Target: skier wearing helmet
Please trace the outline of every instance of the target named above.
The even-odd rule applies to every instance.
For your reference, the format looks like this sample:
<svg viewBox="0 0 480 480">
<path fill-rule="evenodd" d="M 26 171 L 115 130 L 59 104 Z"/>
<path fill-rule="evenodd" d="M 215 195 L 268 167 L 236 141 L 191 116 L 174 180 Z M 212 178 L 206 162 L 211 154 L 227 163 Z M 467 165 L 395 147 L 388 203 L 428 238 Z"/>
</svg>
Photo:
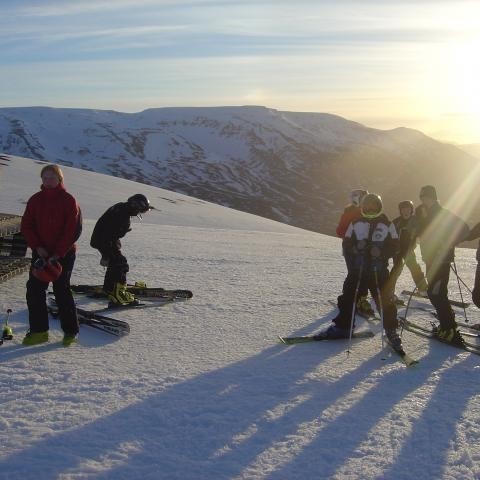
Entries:
<svg viewBox="0 0 480 480">
<path fill-rule="evenodd" d="M 376 302 L 383 316 L 383 324 L 388 342 L 397 350 L 402 350 L 401 340 L 397 332 L 398 324 L 396 307 L 392 300 L 391 291 L 388 290 L 388 260 L 397 254 L 399 246 L 397 233 L 393 224 L 383 212 L 383 204 L 380 196 L 373 193 L 366 194 L 361 203 L 361 217 L 351 223 L 346 232 L 344 243 L 345 250 L 353 262 L 344 283 L 343 292 L 338 301 L 339 313 L 330 326 L 318 334 L 318 338 L 348 338 L 354 327 L 354 311 L 353 306 L 361 289 L 369 290 Z"/>
<path fill-rule="evenodd" d="M 133 294 L 127 291 L 127 284 L 126 275 L 129 269 L 126 257 L 121 253 L 121 239 L 131 230 L 130 217 L 139 216 L 153 208 L 146 197 L 141 194 L 135 194 L 127 199 L 127 201 L 118 203 L 109 208 L 97 221 L 92 234 L 90 244 L 93 248 L 98 249 L 102 257 L 100 261 L 101 265 L 107 267 L 104 280 L 103 290 L 108 296 L 111 306 L 129 305 L 138 303 Z"/>
<path fill-rule="evenodd" d="M 361 210 L 360 205 L 363 198 L 369 191 L 362 189 L 355 189 L 351 191 L 350 196 L 351 203 L 346 206 L 337 226 L 336 230 L 337 236 L 343 239 L 348 228 L 352 221 L 356 220 L 361 217 Z M 369 317 L 375 314 L 367 297 L 368 291 L 363 289 L 359 294 L 357 302 L 357 309 L 358 313 L 368 318 Z M 351 262 L 346 252 L 342 241 L 342 253 L 345 259 L 347 270 L 349 270 Z"/>
<path fill-rule="evenodd" d="M 426 296 L 427 284 L 424 274 L 416 259 L 415 253 L 417 224 L 414 214 L 414 203 L 408 199 L 399 203 L 398 207 L 400 215 L 393 220 L 396 229 L 399 236 L 400 247 L 399 254 L 393 260 L 393 266 L 390 275 L 391 289 L 394 293 L 396 283 L 402 271 L 405 264 L 410 271 L 415 284 L 420 295 Z"/>
</svg>

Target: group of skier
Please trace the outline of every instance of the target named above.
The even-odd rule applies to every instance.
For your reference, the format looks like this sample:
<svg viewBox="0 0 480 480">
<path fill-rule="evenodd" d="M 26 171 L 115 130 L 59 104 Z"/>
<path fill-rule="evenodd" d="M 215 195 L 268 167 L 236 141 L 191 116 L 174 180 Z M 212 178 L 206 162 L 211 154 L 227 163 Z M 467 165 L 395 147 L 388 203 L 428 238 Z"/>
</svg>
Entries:
<svg viewBox="0 0 480 480">
<path fill-rule="evenodd" d="M 460 344 L 464 341 L 457 329 L 454 312 L 448 300 L 448 284 L 455 246 L 466 240 L 472 240 L 480 236 L 480 223 L 470 230 L 464 221 L 440 205 L 435 187 L 427 184 L 419 192 L 420 204 L 415 208 L 413 202 L 408 200 L 399 203 L 399 216 L 392 221 L 384 214 L 382 200 L 379 195 L 360 189 L 351 192 L 351 203 L 345 209 L 337 228 L 337 235 L 343 238 L 342 244 L 347 270 L 342 293 L 338 298 L 339 313 L 333 320 L 331 325 L 318 334 L 319 338 L 349 338 L 355 327 L 355 313 L 370 315 L 374 313 L 366 297 L 369 290 L 381 316 L 387 340 L 397 351 L 402 349 L 398 328 L 395 287 L 404 265 L 408 266 L 419 294 L 428 296 L 437 313 L 439 324 L 436 333 L 443 341 Z M 478 265 L 472 297 L 475 304 L 480 307 L 480 267 Z M 417 262 L 414 251 L 418 241 L 420 245 L 421 255 L 426 267 L 426 277 Z M 480 264 L 480 243 L 476 258 Z M 389 270 L 389 259 L 393 259 L 393 267 Z"/>
<path fill-rule="evenodd" d="M 64 333 L 63 345 L 68 346 L 76 341 L 79 329 L 76 307 L 70 287 L 70 279 L 76 257 L 76 243 L 82 231 L 82 219 L 81 210 L 75 198 L 65 190 L 63 173 L 58 165 L 52 164 L 43 167 L 40 173 L 42 182 L 40 190 L 29 199 L 22 219 L 21 230 L 32 253 L 32 262 L 27 287 L 26 297 L 29 315 L 29 330 L 23 340 L 23 345 L 35 345 L 49 341 L 48 307 L 46 301 L 46 291 L 51 281 L 61 326 Z M 127 291 L 126 277 L 129 267 L 126 258 L 122 255 L 120 239 L 130 230 L 130 218 L 146 212 L 152 208 L 147 198 L 141 194 L 134 194 L 125 202 L 118 203 L 109 208 L 97 221 L 91 239 L 91 246 L 99 250 L 101 257 L 100 264 L 106 267 L 106 271 L 103 288 L 112 304 L 123 305 L 137 302 L 135 297 Z"/>
<path fill-rule="evenodd" d="M 436 334 L 445 341 L 458 344 L 463 342 L 455 321 L 455 315 L 448 299 L 448 284 L 455 246 L 464 241 L 480 237 L 480 223 L 470 230 L 464 221 L 440 205 L 435 187 L 426 184 L 419 192 L 420 203 L 415 209 L 413 202 L 408 200 L 399 203 L 399 216 L 391 222 L 383 211 L 383 203 L 380 195 L 360 189 L 351 192 L 351 203 L 345 209 L 337 228 L 337 235 L 343 238 L 342 247 L 347 269 L 347 274 L 338 303 L 339 312 L 330 325 L 318 334 L 318 338 L 348 338 L 354 333 L 356 312 L 372 315 L 373 310 L 366 296 L 370 293 L 382 318 L 387 341 L 397 350 L 402 349 L 398 328 L 395 286 L 405 264 L 409 268 L 418 292 L 428 296 L 437 313 L 439 324 Z M 65 190 L 63 173 L 57 164 L 43 166 L 40 174 L 42 181 L 41 189 L 29 199 L 22 220 L 21 230 L 32 253 L 32 264 L 28 281 L 26 297 L 29 314 L 29 330 L 23 341 L 24 346 L 48 342 L 49 321 L 45 293 L 51 281 L 62 329 L 64 333 L 63 344 L 67 346 L 76 341 L 79 330 L 75 304 L 70 287 L 70 279 L 75 261 L 76 241 L 82 232 L 82 219 L 80 207 L 74 197 Z M 120 240 L 131 229 L 130 218 L 147 212 L 152 208 L 147 198 L 141 194 L 135 194 L 126 201 L 113 205 L 98 220 L 93 231 L 90 244 L 101 253 L 100 264 L 106 268 L 103 288 L 112 305 L 135 304 L 136 298 L 127 290 L 126 275 L 130 267 L 122 253 Z M 478 263 L 472 297 L 475 304 L 480 307 L 480 244 L 476 254 Z M 418 241 L 426 270 L 426 277 L 417 262 L 414 251 Z M 389 269 L 389 259 L 393 259 L 393 267 Z"/>
</svg>

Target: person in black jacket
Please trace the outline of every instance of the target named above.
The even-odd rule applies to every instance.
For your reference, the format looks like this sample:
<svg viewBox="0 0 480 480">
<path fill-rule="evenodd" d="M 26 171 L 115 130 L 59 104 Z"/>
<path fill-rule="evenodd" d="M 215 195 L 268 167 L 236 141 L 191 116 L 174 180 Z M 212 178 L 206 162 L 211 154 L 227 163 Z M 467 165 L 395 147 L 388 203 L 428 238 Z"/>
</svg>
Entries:
<svg viewBox="0 0 480 480">
<path fill-rule="evenodd" d="M 383 212 L 383 204 L 380 196 L 370 192 L 363 199 L 361 205 L 361 217 L 350 224 L 345 235 L 344 245 L 347 253 L 352 260 L 352 265 L 347 274 L 342 294 L 338 299 L 339 313 L 328 328 L 317 335 L 323 338 L 348 338 L 354 321 L 354 312 L 353 307 L 356 297 L 361 289 L 368 289 L 375 300 L 376 305 L 382 310 L 384 327 L 387 338 L 394 348 L 401 349 L 401 340 L 397 332 L 398 324 L 396 307 L 392 300 L 392 292 L 388 289 L 389 284 L 388 259 L 396 255 L 398 251 L 398 236 L 394 226 Z"/>
<path fill-rule="evenodd" d="M 428 284 L 427 294 L 432 304 L 436 310 L 440 325 L 437 330 L 437 335 L 445 341 L 460 344 L 464 342 L 458 331 L 454 313 L 448 299 L 448 286 L 450 271 L 450 265 L 454 258 L 454 250 L 456 245 L 467 238 L 470 232 L 465 222 L 448 210 L 444 208 L 439 204 L 435 187 L 430 185 L 422 187 L 419 196 L 422 203 L 416 210 L 415 214 L 417 219 L 421 253 L 426 266 L 426 273 Z"/>
<path fill-rule="evenodd" d="M 393 220 L 396 230 L 398 234 L 400 247 L 398 255 L 393 258 L 393 266 L 390 275 L 390 279 L 392 291 L 394 293 L 396 283 L 403 269 L 404 264 L 409 269 L 419 294 L 425 296 L 427 295 L 427 283 L 423 272 L 417 261 L 415 253 L 417 224 L 414 214 L 414 203 L 408 199 L 399 203 L 398 207 L 400 215 Z"/>
<path fill-rule="evenodd" d="M 140 215 L 152 209 L 148 200 L 143 194 L 136 194 L 128 198 L 127 202 L 118 203 L 109 208 L 98 220 L 94 228 L 91 238 L 90 244 L 93 248 L 98 249 L 102 257 L 99 264 L 107 267 L 105 275 L 103 289 L 112 304 L 121 305 L 131 304 L 136 302 L 134 295 L 127 291 L 127 286 L 126 275 L 129 269 L 126 257 L 122 254 L 120 238 L 123 238 L 131 229 L 130 217 Z"/>
</svg>

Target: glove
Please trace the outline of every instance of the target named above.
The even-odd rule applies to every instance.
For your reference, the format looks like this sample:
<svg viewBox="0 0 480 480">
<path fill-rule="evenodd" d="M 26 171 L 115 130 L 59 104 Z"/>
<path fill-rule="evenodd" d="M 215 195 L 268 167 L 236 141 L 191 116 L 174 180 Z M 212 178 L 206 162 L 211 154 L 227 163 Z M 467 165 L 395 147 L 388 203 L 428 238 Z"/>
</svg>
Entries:
<svg viewBox="0 0 480 480">
<path fill-rule="evenodd" d="M 382 255 L 381 249 L 377 246 L 373 246 L 370 251 L 370 255 L 372 259 L 379 259 Z"/>
<path fill-rule="evenodd" d="M 105 256 L 102 256 L 100 260 L 100 265 L 104 267 L 108 267 L 109 265 L 109 258 Z"/>
</svg>

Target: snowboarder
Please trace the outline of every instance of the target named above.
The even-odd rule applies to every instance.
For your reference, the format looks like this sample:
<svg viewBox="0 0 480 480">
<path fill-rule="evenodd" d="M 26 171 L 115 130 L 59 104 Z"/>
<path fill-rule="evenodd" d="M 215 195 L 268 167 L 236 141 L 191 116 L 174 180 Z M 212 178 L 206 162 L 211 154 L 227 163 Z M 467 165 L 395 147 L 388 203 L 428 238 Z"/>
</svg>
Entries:
<svg viewBox="0 0 480 480">
<path fill-rule="evenodd" d="M 426 185 L 421 188 L 419 195 L 421 202 L 415 213 L 418 221 L 421 254 L 426 266 L 426 274 L 428 283 L 427 294 L 432 304 L 436 310 L 440 325 L 437 330 L 438 337 L 448 342 L 462 344 L 463 340 L 457 329 L 454 312 L 448 300 L 448 285 L 451 263 L 454 259 L 454 250 L 456 245 L 467 238 L 470 233 L 468 227 L 463 220 L 439 204 L 435 187 L 431 185 Z"/>
<path fill-rule="evenodd" d="M 398 255 L 393 258 L 393 266 L 390 274 L 391 290 L 394 294 L 396 283 L 403 269 L 405 264 L 410 271 L 419 294 L 426 296 L 427 285 L 424 274 L 420 266 L 417 261 L 415 253 L 416 239 L 416 219 L 414 215 L 414 203 L 408 199 L 399 203 L 398 207 L 400 215 L 393 220 L 399 239 L 400 249 Z"/>
<path fill-rule="evenodd" d="M 92 234 L 90 244 L 93 248 L 98 249 L 101 255 L 100 265 L 107 267 L 105 275 L 103 289 L 108 296 L 111 305 L 125 305 L 138 303 L 133 294 L 127 291 L 126 273 L 130 270 L 126 257 L 122 254 L 120 238 L 124 237 L 131 229 L 130 217 L 139 216 L 153 208 L 146 197 L 141 194 L 135 194 L 127 199 L 127 201 L 118 203 L 109 208 L 97 221 Z"/>
<path fill-rule="evenodd" d="M 350 197 L 351 203 L 346 206 L 337 226 L 336 231 L 338 237 L 342 238 L 342 251 L 347 267 L 347 271 L 349 271 L 352 261 L 349 257 L 345 249 L 344 242 L 345 235 L 348 228 L 351 223 L 361 217 L 361 210 L 360 205 L 363 198 L 369 191 L 362 189 L 355 189 L 351 191 Z M 357 311 L 367 317 L 374 315 L 374 312 L 370 303 L 367 298 L 368 290 L 364 290 L 362 285 L 362 289 L 359 293 L 357 303 Z"/>
<path fill-rule="evenodd" d="M 49 334 L 49 325 L 46 301 L 46 292 L 49 282 L 53 283 L 53 290 L 58 308 L 61 327 L 64 333 L 63 344 L 67 346 L 75 342 L 79 330 L 75 304 L 69 286 L 76 255 L 75 241 L 79 238 L 82 227 L 81 211 L 74 197 L 65 190 L 63 173 L 58 166 L 53 164 L 43 167 L 40 174 L 42 182 L 41 189 L 29 199 L 21 222 L 21 230 L 32 252 L 32 265 L 27 283 L 26 297 L 29 315 L 29 331 L 23 340 L 23 345 L 34 345 L 47 342 Z"/>
<path fill-rule="evenodd" d="M 359 291 L 368 289 L 382 311 L 384 327 L 388 341 L 397 349 L 402 349 L 401 340 L 397 332 L 398 324 L 396 307 L 392 300 L 392 296 L 388 288 L 388 259 L 398 254 L 398 236 L 394 226 L 383 212 L 383 204 L 380 196 L 373 193 L 366 194 L 361 203 L 361 217 L 350 224 L 345 235 L 344 244 L 345 250 L 352 262 L 345 281 L 343 292 L 339 299 L 339 313 L 330 326 L 318 335 L 327 338 L 349 338 L 350 328 L 354 329 L 353 306 Z"/>
</svg>

